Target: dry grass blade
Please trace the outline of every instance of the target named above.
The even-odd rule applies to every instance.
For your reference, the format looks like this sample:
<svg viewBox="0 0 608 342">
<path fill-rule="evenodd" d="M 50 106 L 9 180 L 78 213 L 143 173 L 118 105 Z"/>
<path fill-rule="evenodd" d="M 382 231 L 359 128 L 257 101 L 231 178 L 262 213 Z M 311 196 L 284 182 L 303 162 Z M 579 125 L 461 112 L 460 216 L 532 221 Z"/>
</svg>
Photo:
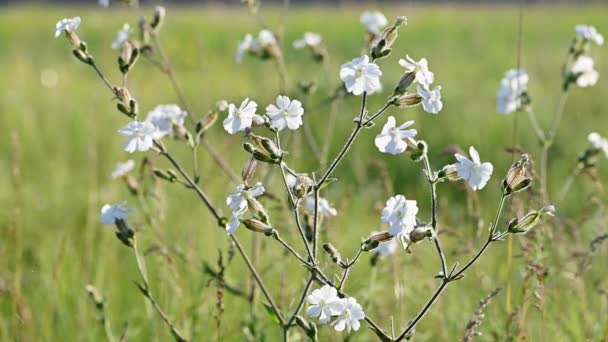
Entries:
<svg viewBox="0 0 608 342">
<path fill-rule="evenodd" d="M 465 332 L 462 341 L 468 342 L 472 341 L 475 336 L 479 336 L 482 334 L 476 330 L 480 325 L 485 315 L 484 315 L 483 311 L 489 304 L 492 299 L 499 294 L 502 288 L 497 288 L 490 293 L 490 294 L 480 301 L 479 305 L 472 318 L 467 324 Z"/>
</svg>

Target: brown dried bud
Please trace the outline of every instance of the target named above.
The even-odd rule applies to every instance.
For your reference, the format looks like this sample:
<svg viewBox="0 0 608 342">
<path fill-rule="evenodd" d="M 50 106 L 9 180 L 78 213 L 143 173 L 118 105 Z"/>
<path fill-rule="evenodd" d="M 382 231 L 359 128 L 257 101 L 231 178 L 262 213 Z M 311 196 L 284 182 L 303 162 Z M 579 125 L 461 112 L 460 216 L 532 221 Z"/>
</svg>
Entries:
<svg viewBox="0 0 608 342">
<path fill-rule="evenodd" d="M 374 250 L 372 249 L 376 248 L 380 243 L 385 242 L 390 240 L 394 237 L 388 232 L 379 232 L 381 233 L 376 233 L 372 235 L 368 238 L 362 243 L 362 250 L 367 251 Z"/>
<path fill-rule="evenodd" d="M 243 168 L 241 174 L 243 181 L 246 182 L 254 176 L 257 166 L 257 162 L 255 158 L 251 157 L 247 162 Z"/>
<path fill-rule="evenodd" d="M 509 170 L 505 179 L 503 179 L 502 186 L 503 191 L 505 195 L 510 195 L 517 192 L 521 191 L 525 189 L 531 184 L 532 180 L 528 175 L 527 169 L 529 162 L 529 158 L 527 154 L 523 154 L 520 159 L 520 160 L 514 163 Z"/>
</svg>

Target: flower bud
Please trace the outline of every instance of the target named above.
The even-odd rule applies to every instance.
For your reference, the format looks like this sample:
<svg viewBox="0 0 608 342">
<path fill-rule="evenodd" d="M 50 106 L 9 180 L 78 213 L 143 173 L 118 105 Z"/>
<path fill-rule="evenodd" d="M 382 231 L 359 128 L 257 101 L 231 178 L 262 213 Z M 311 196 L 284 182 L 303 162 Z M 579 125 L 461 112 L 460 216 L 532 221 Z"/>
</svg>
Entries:
<svg viewBox="0 0 608 342">
<path fill-rule="evenodd" d="M 82 62 L 89 65 L 93 65 L 93 59 L 89 54 L 78 49 L 75 49 L 74 51 L 73 49 L 73 53 L 76 58 Z"/>
<path fill-rule="evenodd" d="M 262 138 L 261 139 L 261 144 L 266 152 L 273 158 L 279 159 L 282 155 L 282 152 L 271 139 L 269 139 L 264 137 Z"/>
<path fill-rule="evenodd" d="M 537 211 L 530 212 L 520 219 L 516 218 L 512 219 L 509 223 L 508 232 L 514 234 L 525 233 L 529 231 L 539 223 L 541 218 L 545 215 L 555 216 L 555 208 L 552 204 L 548 206 L 544 207 Z"/>
<path fill-rule="evenodd" d="M 159 178 L 173 183 L 173 182 L 177 181 L 178 178 L 176 173 L 172 170 L 163 170 L 155 168 L 153 170 L 154 175 Z"/>
<path fill-rule="evenodd" d="M 210 111 L 204 118 L 200 120 L 196 123 L 195 130 L 197 134 L 203 133 L 213 126 L 213 125 L 217 120 L 219 115 L 217 111 Z"/>
<path fill-rule="evenodd" d="M 339 264 L 341 263 L 341 258 L 340 254 L 336 248 L 331 244 L 326 242 L 323 246 L 324 251 L 329 255 L 334 263 Z"/>
<path fill-rule="evenodd" d="M 445 179 L 449 181 L 457 181 L 461 179 L 457 172 L 456 167 L 454 164 L 449 164 L 445 166 L 438 173 L 438 179 Z"/>
<path fill-rule="evenodd" d="M 418 141 L 414 140 L 410 138 L 405 140 L 412 153 L 410 157 L 413 161 L 419 161 L 427 154 L 428 150 L 428 146 L 426 142 L 422 140 Z"/>
<path fill-rule="evenodd" d="M 422 225 L 416 227 L 411 231 L 409 239 L 411 244 L 421 241 L 425 239 L 431 239 L 435 237 L 435 233 L 431 226 L 427 225 Z"/>
<path fill-rule="evenodd" d="M 137 182 L 136 178 L 131 175 L 124 175 L 123 178 L 126 186 L 130 193 L 134 195 L 137 195 L 139 187 L 138 180 Z"/>
<path fill-rule="evenodd" d="M 245 165 L 242 170 L 241 175 L 244 182 L 246 182 L 254 176 L 257 166 L 257 162 L 255 158 L 251 157 Z"/>
<path fill-rule="evenodd" d="M 398 96 L 393 97 L 393 105 L 394 105 L 401 108 L 405 107 L 409 107 L 418 105 L 422 101 L 422 97 L 418 94 L 415 94 L 408 93 Z"/>
<path fill-rule="evenodd" d="M 314 186 L 314 183 L 312 179 L 306 175 L 298 175 L 296 178 L 296 182 L 294 186 L 293 187 L 293 191 L 294 193 L 297 198 L 303 198 L 307 196 L 312 190 Z"/>
<path fill-rule="evenodd" d="M 267 236 L 271 236 L 273 233 L 273 228 L 271 227 L 267 224 L 255 218 L 248 218 L 250 219 L 241 220 L 241 223 L 248 229 L 252 231 L 257 232 L 263 233 Z"/>
<path fill-rule="evenodd" d="M 115 223 L 117 228 L 117 230 L 115 233 L 116 237 L 126 246 L 129 247 L 133 247 L 135 233 L 127 224 L 124 220 L 120 219 L 116 219 Z"/>
<path fill-rule="evenodd" d="M 248 208 L 249 210 L 261 220 L 266 223 L 268 223 L 269 219 L 267 212 L 262 204 L 257 199 L 253 198 L 247 198 Z"/>
<path fill-rule="evenodd" d="M 152 20 L 150 23 L 150 25 L 154 30 L 158 31 L 161 27 L 164 22 L 166 12 L 164 7 L 158 5 L 155 9 L 154 15 Z"/>
<path fill-rule="evenodd" d="M 378 59 L 386 57 L 391 53 L 392 49 L 391 49 L 398 35 L 398 29 L 401 25 L 407 21 L 406 16 L 401 16 L 396 19 L 395 23 L 391 26 L 386 28 L 381 34 L 377 40 L 372 48 L 371 53 L 372 59 Z"/>
<path fill-rule="evenodd" d="M 121 54 L 118 59 L 119 70 L 124 74 L 128 73 L 128 72 L 133 66 L 137 60 L 139 56 L 139 50 L 131 42 L 127 40 L 122 45 Z"/>
<path fill-rule="evenodd" d="M 407 72 L 402 75 L 402 76 L 399 82 L 395 88 L 393 94 L 393 95 L 397 95 L 404 94 L 408 87 L 414 82 L 415 78 L 415 73 L 413 72 Z"/>
<path fill-rule="evenodd" d="M 527 154 L 523 154 L 520 160 L 514 163 L 509 170 L 506 177 L 502 182 L 502 189 L 505 195 L 510 195 L 517 192 L 521 191 L 527 188 L 531 183 L 532 179 L 528 176 L 527 167 L 529 163 L 529 158 Z"/>
<path fill-rule="evenodd" d="M 372 235 L 363 242 L 361 247 L 363 251 L 370 251 L 377 247 L 380 243 L 388 241 L 392 239 L 394 237 L 388 232 L 381 232 Z"/>
</svg>

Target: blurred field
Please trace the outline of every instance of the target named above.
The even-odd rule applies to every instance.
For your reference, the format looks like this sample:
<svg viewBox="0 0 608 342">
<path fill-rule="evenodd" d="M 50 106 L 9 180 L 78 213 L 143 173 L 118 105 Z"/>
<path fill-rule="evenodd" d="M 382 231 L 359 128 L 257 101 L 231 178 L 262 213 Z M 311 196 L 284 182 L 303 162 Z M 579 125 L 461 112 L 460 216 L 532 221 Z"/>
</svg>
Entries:
<svg viewBox="0 0 608 342">
<path fill-rule="evenodd" d="M 0 341 L 102 341 L 103 331 L 83 286 L 94 283 L 106 297 L 115 336 L 128 320 L 128 341 L 168 341 L 169 333 L 132 283 L 138 278 L 131 252 L 116 240 L 111 229 L 99 224 L 100 205 L 131 198 L 121 182 L 109 178 L 116 163 L 128 159 L 117 131 L 126 121 L 116 112 L 110 96 L 91 70 L 74 59 L 64 39 L 53 39 L 54 24 L 61 18 L 81 15 L 83 22 L 78 30 L 100 65 L 116 83 L 119 79 L 111 43 L 123 22 L 137 23 L 133 11 L 71 8 L 7 8 L 0 11 L 0 63 L 5 84 L 0 91 L 0 268 Z M 405 6 L 380 8 L 389 17 L 408 15 L 409 25 L 403 29 L 391 57 L 381 61 L 385 94 L 371 97 L 370 109 L 376 109 L 403 73 L 396 61 L 407 53 L 416 58 L 427 57 L 439 83 L 443 86 L 444 110 L 437 116 L 426 115 L 421 109 L 389 110 L 401 120 L 413 118 L 420 135 L 431 144 L 431 161 L 437 169 L 453 160 L 441 152 L 447 145 L 476 146 L 484 160 L 493 161 L 496 171 L 489 185 L 479 195 L 484 220 L 480 227 L 466 214 L 466 195 L 457 185 L 439 185 L 441 224 L 450 262 L 466 262 L 482 241 L 498 200 L 498 185 L 512 160 L 503 150 L 512 142 L 513 116 L 499 116 L 495 110 L 495 93 L 503 72 L 517 64 L 517 7 L 425 7 Z M 220 98 L 236 103 L 249 96 L 263 108 L 278 95 L 278 77 L 273 64 L 246 58 L 241 66 L 232 61 L 237 43 L 248 32 L 257 33 L 259 26 L 244 8 L 169 9 L 162 40 L 193 107 L 202 115 Z M 582 215 L 606 216 L 588 207 L 593 186 L 587 178 L 579 178 L 559 211 L 572 219 L 575 229 L 549 225 L 554 240 L 547 241 L 539 261 L 548 267 L 540 310 L 530 307 L 525 327 L 529 341 L 596 341 L 606 338 L 608 327 L 608 298 L 597 291 L 608 286 L 605 246 L 592 256 L 592 269 L 578 278 L 576 252 L 584 252 L 592 238 L 608 230 L 603 219 L 580 222 Z M 215 289 L 201 269 L 203 260 L 215 265 L 218 249 L 227 250 L 227 238 L 193 194 L 170 184 L 162 184 L 162 230 L 166 240 L 161 243 L 179 247 L 185 256 L 153 254 L 147 256 L 153 290 L 173 320 L 197 341 L 215 339 Z M 422 180 L 421 167 L 405 158 L 379 154 L 372 142 L 380 127 L 364 132 L 337 173 L 341 181 L 331 185 L 326 195 L 339 211 L 339 216 L 326 222 L 327 236 L 347 257 L 355 254 L 360 238 L 380 228 L 380 211 L 386 198 L 397 192 L 419 200 L 421 218 L 429 217 L 429 192 Z M 360 54 L 363 29 L 357 20 L 363 8 L 299 8 L 289 11 L 286 57 L 291 96 L 300 96 L 293 84 L 302 78 L 320 81 L 319 90 L 304 105 L 314 107 L 338 84 L 338 65 Z M 411 255 L 401 252 L 370 269 L 367 254 L 352 274 L 347 290 L 357 297 L 371 317 L 388 329 L 392 312 L 396 331 L 406 325 L 436 288 L 439 264 L 431 244 L 422 242 Z M 607 7 L 577 8 L 530 7 L 524 11 L 521 64 L 531 75 L 530 92 L 542 127 L 548 126 L 560 92 L 560 67 L 577 24 L 589 23 L 608 35 Z M 496 287 L 507 287 L 506 244 L 496 244 L 465 278 L 452 285 L 417 329 L 416 341 L 459 340 L 479 300 Z M 572 90 L 549 167 L 550 189 L 555 195 L 576 163 L 576 154 L 587 146 L 586 136 L 593 129 L 607 136 L 608 52 L 605 47 L 593 49 L 601 79 L 596 88 Z M 259 268 L 282 308 L 294 308 L 305 273 L 295 261 L 283 268 L 285 256 L 272 241 L 263 241 Z M 142 59 L 130 77 L 130 86 L 144 113 L 161 103 L 178 103 L 166 77 Z M 234 187 L 201 149 L 200 164 L 203 186 L 220 208 Z M 245 300 L 226 294 L 221 339 L 244 341 L 241 325 L 250 312 Z M 509 314 L 504 291 L 487 309 L 480 340 L 503 340 Z M 331 58 L 327 71 L 310 60 L 306 52 L 291 49 L 291 42 L 307 30 L 322 33 Z M 208 137 L 238 172 L 248 157 L 240 148 L 242 138 L 229 138 L 218 123 Z M 339 114 L 330 156 L 334 156 L 350 131 L 360 99 L 350 98 L 338 104 Z M 525 262 L 519 250 L 527 237 L 514 240 L 511 309 L 521 302 Z M 300 135 L 295 135 L 289 161 L 300 171 L 319 171 Z M 517 143 L 537 157 L 539 149 L 526 117 L 520 117 Z M 329 107 L 305 114 L 305 124 L 311 124 L 318 140 L 325 136 Z M 227 269 L 227 282 L 247 288 L 249 278 L 238 255 Z M 284 215 L 272 219 L 282 235 L 300 248 L 291 217 Z M 277 340 L 280 332 L 265 316 L 261 303 L 257 309 L 269 342 Z M 157 237 L 141 221 L 143 249 L 158 242 Z M 279 23 L 279 10 L 263 11 L 272 27 Z M 374 334 L 363 328 L 351 340 L 370 341 Z M 325 326 L 322 340 L 339 340 L 341 336 Z M 237 235 L 249 244 L 251 233 L 241 228 Z M 279 192 L 278 176 L 268 188 Z M 169 149 L 180 152 L 181 146 L 171 143 Z M 177 153 L 189 165 L 189 154 Z M 159 167 L 167 167 L 164 160 L 154 159 Z M 605 194 L 599 194 L 600 203 L 606 204 Z M 605 167 L 599 179 L 608 179 Z"/>
</svg>

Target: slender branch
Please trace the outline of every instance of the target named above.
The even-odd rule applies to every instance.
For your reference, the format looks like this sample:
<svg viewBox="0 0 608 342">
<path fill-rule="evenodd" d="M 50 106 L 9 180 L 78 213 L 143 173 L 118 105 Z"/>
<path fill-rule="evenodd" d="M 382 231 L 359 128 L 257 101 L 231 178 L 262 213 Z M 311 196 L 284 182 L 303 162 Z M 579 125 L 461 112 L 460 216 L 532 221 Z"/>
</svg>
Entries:
<svg viewBox="0 0 608 342">
<path fill-rule="evenodd" d="M 114 93 L 114 91 L 113 87 L 109 81 L 102 72 L 94 61 L 92 61 L 91 64 L 88 64 L 94 69 L 97 74 L 101 79 L 109 90 L 113 93 Z"/>
<path fill-rule="evenodd" d="M 318 255 L 318 250 L 319 230 L 319 226 L 320 222 L 319 217 L 319 189 L 315 188 L 314 193 L 314 202 L 313 225 L 313 255 L 315 260 L 317 259 Z"/>
<path fill-rule="evenodd" d="M 343 289 L 346 281 L 349 275 L 351 267 L 357 262 L 362 254 L 363 250 L 360 248 L 357 253 L 355 257 L 352 261 L 347 263 L 343 266 L 342 266 L 344 270 L 339 285 L 339 289 Z"/>
<path fill-rule="evenodd" d="M 292 316 L 290 318 L 285 326 L 285 329 L 288 330 L 291 326 L 296 317 L 301 309 L 304 303 L 313 281 L 314 281 L 315 277 L 311 275 L 311 276 L 307 282 L 302 292 L 302 294 Z"/>
<path fill-rule="evenodd" d="M 308 267 L 312 266 L 303 257 L 299 255 L 299 253 L 285 241 L 281 238 L 279 234 L 273 234 L 273 237 L 291 253 L 301 262 L 306 266 Z"/>
<path fill-rule="evenodd" d="M 544 202 L 549 202 L 549 197 L 547 180 L 548 160 L 548 152 L 553 143 L 562 118 L 568 96 L 568 88 L 565 88 L 562 93 L 556 110 L 553 117 L 551 127 L 543 143 L 541 151 L 540 180 L 542 193 Z"/>
</svg>

